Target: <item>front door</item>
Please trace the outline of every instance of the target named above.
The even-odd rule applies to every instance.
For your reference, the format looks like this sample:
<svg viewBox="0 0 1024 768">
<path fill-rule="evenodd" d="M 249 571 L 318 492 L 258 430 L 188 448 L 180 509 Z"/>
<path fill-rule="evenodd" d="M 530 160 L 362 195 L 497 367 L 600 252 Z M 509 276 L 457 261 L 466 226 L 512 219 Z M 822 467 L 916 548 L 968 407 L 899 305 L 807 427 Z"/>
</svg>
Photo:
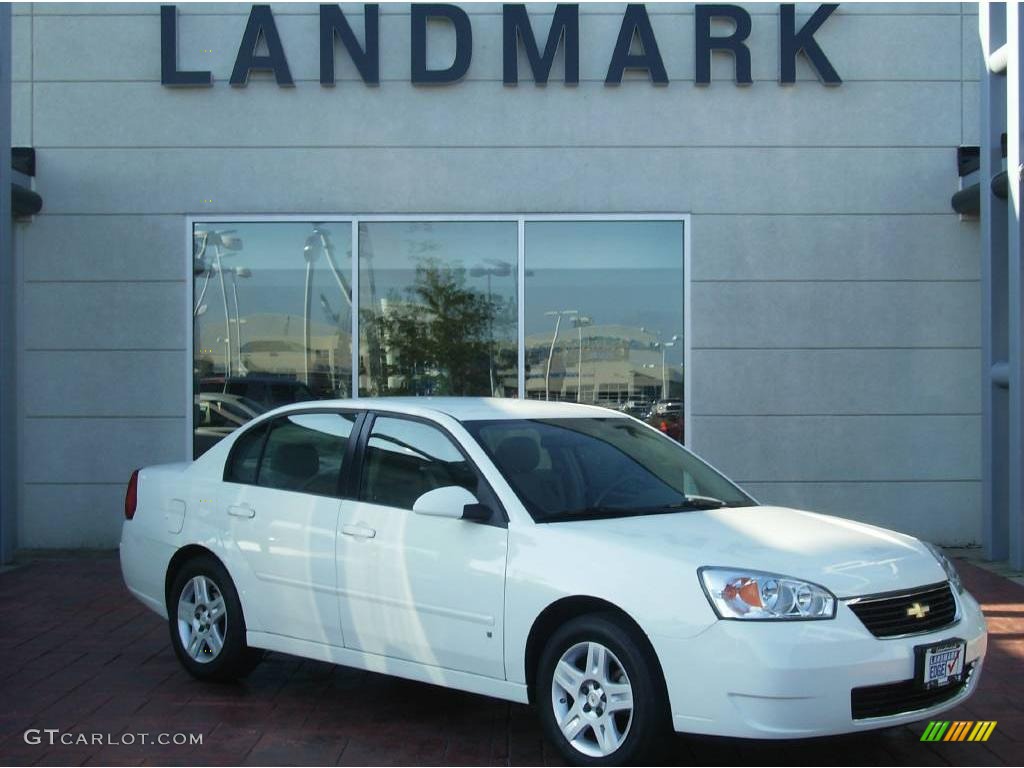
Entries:
<svg viewBox="0 0 1024 768">
<path fill-rule="evenodd" d="M 379 414 L 373 421 L 365 448 L 355 498 L 343 501 L 337 548 L 341 620 L 347 648 L 417 662 L 427 665 L 503 679 L 503 612 L 507 530 L 506 526 L 422 515 L 411 511 L 416 498 L 432 489 L 454 485 L 464 486 L 480 498 L 482 479 L 451 437 L 441 429 L 424 421 Z"/>
</svg>

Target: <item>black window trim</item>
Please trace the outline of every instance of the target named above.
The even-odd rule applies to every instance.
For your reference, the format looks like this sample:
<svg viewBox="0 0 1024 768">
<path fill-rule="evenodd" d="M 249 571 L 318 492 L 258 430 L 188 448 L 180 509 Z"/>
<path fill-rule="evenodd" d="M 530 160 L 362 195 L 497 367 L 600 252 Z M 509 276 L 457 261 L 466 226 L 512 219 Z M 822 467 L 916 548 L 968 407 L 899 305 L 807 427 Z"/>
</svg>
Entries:
<svg viewBox="0 0 1024 768">
<path fill-rule="evenodd" d="M 246 434 L 251 430 L 260 429 L 264 430 L 260 446 L 255 475 L 252 482 L 242 482 L 228 478 L 229 471 L 233 466 L 234 459 L 244 434 L 240 435 L 233 443 L 223 468 L 222 481 L 230 484 L 265 488 L 272 490 L 282 490 L 259 485 L 259 480 L 269 436 L 278 425 L 287 418 L 298 415 L 324 413 L 341 415 L 352 414 L 355 418 L 352 429 L 346 441 L 346 449 L 340 466 L 334 494 L 323 494 L 300 490 L 288 490 L 288 492 L 333 499 L 355 499 L 346 493 L 351 487 L 349 468 L 353 467 L 356 453 L 356 444 L 361 436 L 362 428 L 367 416 L 367 410 L 352 408 L 336 408 L 315 407 L 291 410 L 273 417 L 262 420 L 245 429 Z"/>
<path fill-rule="evenodd" d="M 492 509 L 492 520 L 476 523 L 498 527 L 507 528 L 509 519 L 507 512 L 498 495 L 476 463 L 468 454 L 461 443 L 448 428 L 431 418 L 396 411 L 378 410 L 366 410 L 359 437 L 355 460 L 348 475 L 350 498 L 363 503 L 382 506 L 361 498 L 362 477 L 365 470 L 365 454 L 374 423 L 378 417 L 401 419 L 421 423 L 438 430 L 448 438 L 465 460 L 477 479 L 478 489 L 483 491 L 477 494 L 479 501 Z"/>
</svg>

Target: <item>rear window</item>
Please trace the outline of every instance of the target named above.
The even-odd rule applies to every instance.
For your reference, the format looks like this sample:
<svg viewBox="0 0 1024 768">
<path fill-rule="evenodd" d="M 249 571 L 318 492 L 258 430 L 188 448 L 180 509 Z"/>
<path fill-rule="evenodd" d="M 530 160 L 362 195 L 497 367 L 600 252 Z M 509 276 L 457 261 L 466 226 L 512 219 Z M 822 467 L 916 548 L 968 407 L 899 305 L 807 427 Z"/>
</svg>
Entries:
<svg viewBox="0 0 1024 768">
<path fill-rule="evenodd" d="M 232 449 L 226 469 L 224 478 L 226 482 L 249 484 L 255 483 L 264 439 L 267 431 L 267 424 L 263 423 L 244 432 L 238 439 Z"/>
<path fill-rule="evenodd" d="M 323 413 L 306 413 L 286 416 L 275 420 L 261 459 L 256 484 L 265 487 L 328 496 L 338 495 L 342 465 L 355 419 L 355 414 Z"/>
</svg>

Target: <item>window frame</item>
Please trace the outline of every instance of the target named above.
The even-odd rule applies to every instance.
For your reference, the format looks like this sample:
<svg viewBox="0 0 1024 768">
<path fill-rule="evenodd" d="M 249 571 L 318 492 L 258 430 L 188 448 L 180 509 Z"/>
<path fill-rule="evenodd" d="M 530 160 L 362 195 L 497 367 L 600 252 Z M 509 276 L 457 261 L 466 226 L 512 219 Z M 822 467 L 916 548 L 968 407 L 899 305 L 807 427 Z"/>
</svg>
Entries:
<svg viewBox="0 0 1024 768">
<path fill-rule="evenodd" d="M 447 427 L 432 419 L 413 414 L 395 411 L 369 409 L 365 412 L 357 442 L 356 453 L 352 467 L 352 472 L 348 473 L 348 486 L 349 498 L 363 504 L 388 508 L 414 514 L 412 509 L 379 504 L 361 498 L 362 479 L 366 468 L 365 458 L 374 423 L 378 417 L 398 419 L 420 423 L 438 430 L 449 440 L 463 457 L 476 478 L 478 491 L 476 495 L 480 503 L 487 505 L 492 511 L 491 519 L 487 521 L 477 521 L 477 523 L 507 528 L 509 519 L 507 512 L 499 497 L 484 474 L 466 450 L 462 443 Z"/>
<path fill-rule="evenodd" d="M 236 223 L 300 223 L 349 224 L 351 228 L 351 285 L 353 306 L 359 307 L 360 238 L 359 227 L 360 223 L 497 222 L 516 222 L 518 241 L 516 272 L 517 276 L 517 337 L 518 399 L 524 399 L 526 392 L 525 336 L 526 266 L 525 231 L 528 222 L 618 222 L 677 221 L 683 225 L 683 378 L 685 435 L 683 445 L 693 445 L 692 393 L 691 270 L 692 216 L 688 213 L 643 212 L 623 213 L 575 213 L 541 214 L 519 213 L 470 214 L 408 213 L 403 214 L 313 213 L 279 214 L 212 214 L 190 213 L 185 216 L 184 278 L 186 282 L 184 316 L 188 318 L 185 351 L 185 372 L 186 402 L 193 402 L 193 370 L 195 362 L 194 277 L 193 234 L 196 224 L 222 225 Z M 351 335 L 351 390 L 354 400 L 359 399 L 359 352 L 360 312 L 352 312 Z M 194 415 L 192 408 L 185 413 L 186 456 L 191 460 L 195 458 L 193 453 Z"/>
<path fill-rule="evenodd" d="M 239 429 L 239 433 L 229 451 L 222 472 L 222 482 L 238 485 L 312 496 L 323 498 L 341 499 L 352 498 L 345 495 L 351 484 L 348 480 L 348 469 L 352 464 L 367 411 L 361 409 L 347 408 L 312 407 L 293 410 L 266 419 L 262 419 Z M 352 413 L 355 417 L 352 429 L 346 441 L 346 447 L 336 481 L 334 494 L 322 494 L 301 490 L 281 489 L 259 485 L 259 479 L 269 438 L 274 429 L 283 421 L 294 415 L 323 413 L 340 415 Z M 240 450 L 239 444 L 244 435 L 255 429 L 263 429 L 264 433 L 261 441 L 254 479 L 251 483 L 228 479 L 228 473 L 233 464 L 236 453 Z"/>
</svg>

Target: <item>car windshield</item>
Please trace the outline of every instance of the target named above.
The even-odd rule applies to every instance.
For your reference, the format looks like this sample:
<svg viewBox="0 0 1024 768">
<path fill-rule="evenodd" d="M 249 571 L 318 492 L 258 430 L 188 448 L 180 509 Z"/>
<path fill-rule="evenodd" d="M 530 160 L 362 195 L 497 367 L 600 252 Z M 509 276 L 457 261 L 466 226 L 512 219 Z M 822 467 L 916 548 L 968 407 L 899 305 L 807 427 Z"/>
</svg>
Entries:
<svg viewBox="0 0 1024 768">
<path fill-rule="evenodd" d="M 665 513 L 732 506 L 749 506 L 756 503 L 743 491 L 676 442 L 629 418 L 582 418 L 468 421 L 464 425 L 483 447 L 537 522 L 546 522 Z"/>
</svg>

